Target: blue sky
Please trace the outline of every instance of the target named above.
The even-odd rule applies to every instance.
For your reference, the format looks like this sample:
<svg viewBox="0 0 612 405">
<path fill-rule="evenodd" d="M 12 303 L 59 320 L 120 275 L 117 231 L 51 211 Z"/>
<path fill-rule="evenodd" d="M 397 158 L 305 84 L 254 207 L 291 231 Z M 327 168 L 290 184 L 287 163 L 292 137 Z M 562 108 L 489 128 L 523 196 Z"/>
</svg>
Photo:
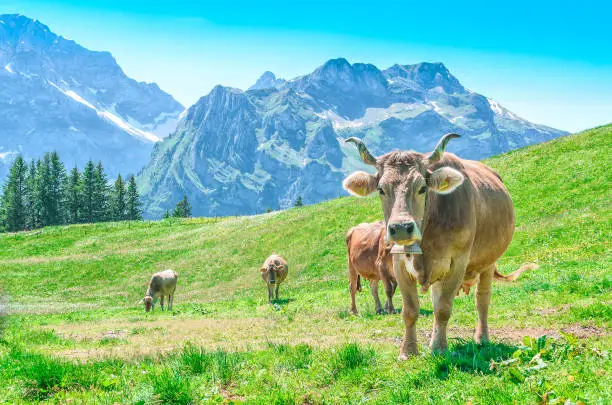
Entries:
<svg viewBox="0 0 612 405">
<path fill-rule="evenodd" d="M 492 98 L 519 115 L 532 121 L 572 131 L 612 122 L 612 32 L 609 27 L 612 3 L 602 1 L 469 1 L 332 1 L 128 1 L 24 1 L 2 0 L 0 13 L 21 13 L 40 20 L 57 33 L 74 40 L 90 49 L 110 51 L 128 75 L 138 80 L 155 82 L 188 107 L 217 84 L 246 89 L 267 69 L 281 77 L 290 78 L 309 72 L 329 59 L 342 56 L 353 62 L 370 62 L 383 69 L 395 63 L 407 64 L 425 61 L 441 61 L 468 88 Z"/>
</svg>

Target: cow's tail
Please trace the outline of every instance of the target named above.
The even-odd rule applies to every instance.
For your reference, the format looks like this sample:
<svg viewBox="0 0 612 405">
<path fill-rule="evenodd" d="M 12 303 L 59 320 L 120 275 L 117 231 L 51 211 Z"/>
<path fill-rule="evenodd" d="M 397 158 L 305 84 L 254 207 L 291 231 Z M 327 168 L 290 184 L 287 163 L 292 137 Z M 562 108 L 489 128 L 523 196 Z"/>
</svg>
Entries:
<svg viewBox="0 0 612 405">
<path fill-rule="evenodd" d="M 523 265 L 513 272 L 507 275 L 504 275 L 498 272 L 497 268 L 495 269 L 494 274 L 494 279 L 499 281 L 510 282 L 514 281 L 519 278 L 520 275 L 524 272 L 538 269 L 540 267 L 534 263 L 529 263 Z"/>
</svg>

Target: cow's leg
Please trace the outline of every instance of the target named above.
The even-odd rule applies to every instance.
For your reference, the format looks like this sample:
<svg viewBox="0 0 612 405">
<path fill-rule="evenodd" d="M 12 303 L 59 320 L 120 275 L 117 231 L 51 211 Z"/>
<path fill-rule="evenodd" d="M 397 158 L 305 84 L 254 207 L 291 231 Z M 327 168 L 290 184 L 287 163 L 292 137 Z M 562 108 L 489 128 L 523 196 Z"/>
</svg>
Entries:
<svg viewBox="0 0 612 405">
<path fill-rule="evenodd" d="M 418 354 L 416 330 L 416 324 L 419 313 L 419 304 L 416 281 L 413 275 L 407 272 L 405 265 L 412 266 L 411 262 L 405 263 L 400 255 L 394 255 L 393 262 L 393 269 L 401 292 L 403 305 L 402 312 L 402 316 L 405 326 L 405 331 L 400 350 L 399 359 L 403 360 L 407 359 L 409 355 Z"/>
<path fill-rule="evenodd" d="M 160 302 L 162 312 L 164 309 L 164 295 L 161 295 Z"/>
<path fill-rule="evenodd" d="M 268 288 L 268 300 L 270 304 L 273 299 L 273 288 L 272 288 L 269 283 L 267 286 Z"/>
<path fill-rule="evenodd" d="M 172 295 L 168 295 L 168 310 L 171 311 L 172 311 L 173 297 Z"/>
<path fill-rule="evenodd" d="M 392 282 L 387 276 L 382 279 L 387 299 L 385 306 L 385 309 L 388 314 L 393 314 L 395 311 L 392 300 L 395 289 L 395 287 Z"/>
<path fill-rule="evenodd" d="M 275 292 L 275 297 L 277 301 L 279 298 L 279 288 L 280 284 L 278 283 L 277 282 Z"/>
<path fill-rule="evenodd" d="M 354 315 L 358 313 L 356 306 L 355 296 L 358 286 L 358 272 L 354 271 L 349 262 L 349 284 L 351 299 L 351 304 L 350 313 Z"/>
<path fill-rule="evenodd" d="M 488 316 L 488 310 L 490 302 L 493 274 L 496 268 L 494 264 L 481 273 L 476 289 L 476 295 L 475 300 L 478 313 L 478 320 L 474 337 L 475 342 L 479 344 L 484 343 L 488 340 L 488 324 L 487 320 Z"/>
<path fill-rule="evenodd" d="M 446 277 L 438 282 L 432 285 L 432 301 L 434 309 L 434 325 L 430 345 L 433 352 L 443 352 L 447 350 L 447 327 L 452 311 L 453 302 L 458 290 L 461 286 L 465 273 L 468 257 L 451 261 L 451 265 Z"/>
<path fill-rule="evenodd" d="M 377 314 L 383 313 L 382 312 L 382 305 L 379 298 L 378 289 L 378 280 L 370 280 L 370 285 L 371 293 L 373 297 L 375 305 L 375 310 Z"/>
</svg>

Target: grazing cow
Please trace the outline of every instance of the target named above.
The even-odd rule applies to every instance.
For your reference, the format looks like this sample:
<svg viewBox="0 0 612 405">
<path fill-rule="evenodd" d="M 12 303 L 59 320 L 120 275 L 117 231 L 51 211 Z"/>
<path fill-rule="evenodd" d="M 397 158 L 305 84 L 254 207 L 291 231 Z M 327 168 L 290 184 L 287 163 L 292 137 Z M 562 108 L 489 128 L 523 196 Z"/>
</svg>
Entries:
<svg viewBox="0 0 612 405">
<path fill-rule="evenodd" d="M 417 352 L 416 323 L 419 313 L 417 281 L 424 292 L 432 285 L 432 299 L 434 310 L 434 325 L 430 345 L 435 352 L 447 350 L 446 333 L 454 298 L 462 286 L 476 285 L 476 303 L 478 318 L 474 339 L 478 344 L 488 339 L 487 317 L 491 294 L 491 286 L 496 268 L 496 260 L 504 253 L 511 241 L 515 226 L 513 203 L 499 175 L 483 163 L 461 159 L 450 153 L 443 153 L 448 141 L 460 135 L 448 134 L 442 137 L 431 154 L 426 155 L 413 151 L 393 151 L 375 159 L 360 139 L 350 138 L 345 141 L 355 143 L 364 162 L 377 168 L 374 175 L 361 171 L 351 174 L 343 183 L 344 188 L 357 196 L 365 196 L 377 191 L 380 195 L 386 227 L 386 241 L 405 246 L 420 244 L 422 255 L 393 255 L 394 272 L 400 288 L 403 304 L 402 315 L 405 325 L 405 332 L 400 351 L 400 359 Z"/>
<path fill-rule="evenodd" d="M 260 271 L 263 280 L 267 283 L 268 293 L 268 300 L 270 303 L 273 298 L 278 299 L 279 285 L 286 279 L 288 272 L 288 263 L 280 256 L 272 253 L 265 261 Z M 274 295 L 273 292 L 274 286 L 276 286 Z"/>
<path fill-rule="evenodd" d="M 371 291 L 375 304 L 377 313 L 382 313 L 382 306 L 378 294 L 378 282 L 382 280 L 387 298 L 384 310 L 390 314 L 395 313 L 392 300 L 397 284 L 392 271 L 392 259 L 389 253 L 390 247 L 385 242 L 385 225 L 383 221 L 371 223 L 362 223 L 350 229 L 346 236 L 346 241 L 348 252 L 349 282 L 351 297 L 351 314 L 358 314 L 355 302 L 355 292 L 361 289 L 360 277 L 370 280 Z"/>
<path fill-rule="evenodd" d="M 174 271 L 169 269 L 153 274 L 146 293 L 142 303 L 144 303 L 146 312 L 149 312 L 154 306 L 155 299 L 160 298 L 161 309 L 164 310 L 164 297 L 168 295 L 168 310 L 172 310 L 178 274 Z"/>
</svg>

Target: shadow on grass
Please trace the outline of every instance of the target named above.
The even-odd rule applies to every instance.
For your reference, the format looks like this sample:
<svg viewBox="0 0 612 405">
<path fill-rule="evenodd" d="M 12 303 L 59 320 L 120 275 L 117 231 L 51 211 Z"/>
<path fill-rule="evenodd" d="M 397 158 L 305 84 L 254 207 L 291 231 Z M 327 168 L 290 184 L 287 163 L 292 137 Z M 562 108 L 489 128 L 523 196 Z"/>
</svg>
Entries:
<svg viewBox="0 0 612 405">
<path fill-rule="evenodd" d="M 288 298 L 284 299 L 276 299 L 271 301 L 270 304 L 285 305 L 286 305 L 291 302 L 293 302 L 296 300 L 293 298 Z"/>
<path fill-rule="evenodd" d="M 427 317 L 433 315 L 433 310 L 426 309 L 420 308 L 419 311 L 419 315 Z"/>
<path fill-rule="evenodd" d="M 490 374 L 494 372 L 490 369 L 491 360 L 497 362 L 505 360 L 511 357 L 518 347 L 501 343 L 496 343 L 490 342 L 485 344 L 479 345 L 472 341 L 457 339 L 457 343 L 452 345 L 449 352 L 442 355 L 438 356 L 439 361 L 436 368 L 436 376 L 440 379 L 447 379 L 451 368 L 465 372 L 483 374 Z"/>
</svg>

